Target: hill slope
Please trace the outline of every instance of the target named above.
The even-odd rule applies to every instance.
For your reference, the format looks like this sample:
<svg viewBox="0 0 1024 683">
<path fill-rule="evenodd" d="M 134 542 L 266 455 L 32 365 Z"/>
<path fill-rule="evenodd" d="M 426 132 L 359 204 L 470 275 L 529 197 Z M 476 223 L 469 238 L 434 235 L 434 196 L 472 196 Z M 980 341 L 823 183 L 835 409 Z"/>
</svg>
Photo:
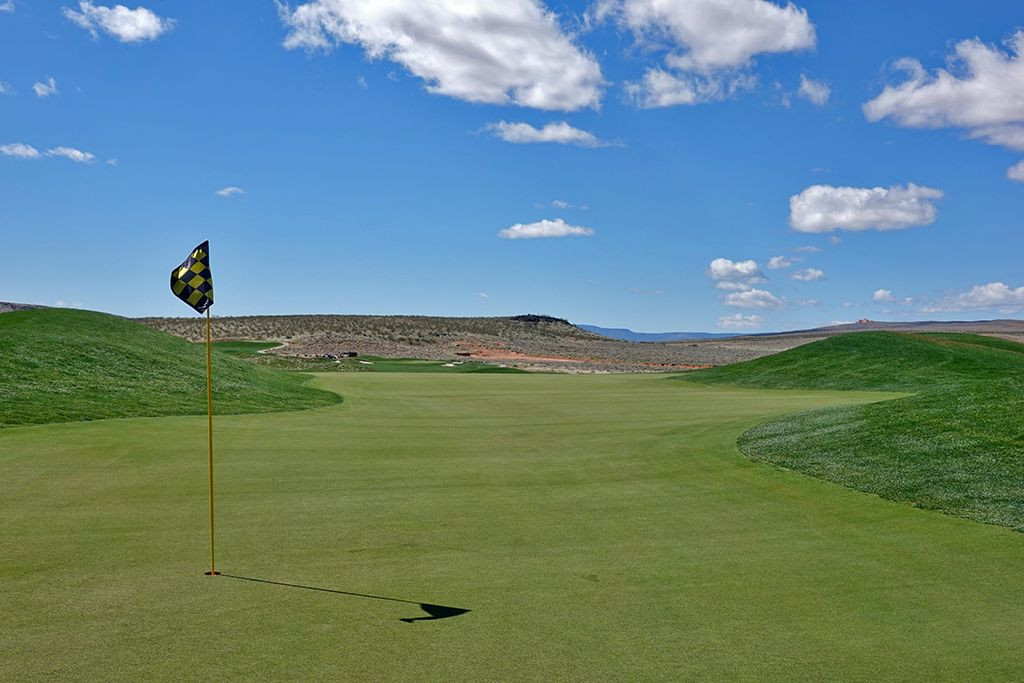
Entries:
<svg viewBox="0 0 1024 683">
<path fill-rule="evenodd" d="M 749 456 L 887 498 L 1024 531 L 1024 357 L 1024 345 L 999 339 L 957 334 L 905 334 L 873 332 L 835 337 L 771 356 L 731 366 L 693 373 L 687 379 L 704 383 L 773 388 L 864 389 L 920 392 L 911 397 L 885 402 L 791 414 L 759 425 L 739 437 L 739 448 Z"/>
<path fill-rule="evenodd" d="M 109 418 L 206 413 L 205 348 L 115 316 L 86 311 L 42 308 L 0 314 L 0 426 Z M 306 376 L 264 368 L 218 353 L 214 359 L 214 396 L 216 413 L 264 412 L 304 408 L 338 402 L 338 395 L 304 386 Z"/>
</svg>

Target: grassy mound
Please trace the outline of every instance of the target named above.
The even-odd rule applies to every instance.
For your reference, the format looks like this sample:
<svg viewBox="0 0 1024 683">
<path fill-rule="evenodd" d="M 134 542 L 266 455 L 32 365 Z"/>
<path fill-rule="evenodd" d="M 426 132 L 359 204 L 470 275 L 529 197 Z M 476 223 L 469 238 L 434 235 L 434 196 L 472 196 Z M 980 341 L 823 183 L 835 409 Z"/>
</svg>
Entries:
<svg viewBox="0 0 1024 683">
<path fill-rule="evenodd" d="M 827 409 L 789 415 L 759 425 L 740 436 L 739 446 L 746 455 L 887 498 L 1024 531 L 1024 345 L 997 339 L 961 334 L 907 334 L 873 332 L 838 336 L 772 356 L 740 364 L 693 373 L 686 378 L 703 383 L 772 388 L 862 389 L 916 392 L 914 396 L 880 403 Z"/>
<path fill-rule="evenodd" d="M 0 427 L 4 426 L 112 418 L 206 413 L 205 348 L 119 317 L 93 312 L 62 309 L 38 309 L 0 314 Z M 341 399 L 337 395 L 305 386 L 306 376 L 264 368 L 218 353 L 214 356 L 214 390 L 215 412 L 223 414 L 290 410 L 334 403 Z"/>
</svg>

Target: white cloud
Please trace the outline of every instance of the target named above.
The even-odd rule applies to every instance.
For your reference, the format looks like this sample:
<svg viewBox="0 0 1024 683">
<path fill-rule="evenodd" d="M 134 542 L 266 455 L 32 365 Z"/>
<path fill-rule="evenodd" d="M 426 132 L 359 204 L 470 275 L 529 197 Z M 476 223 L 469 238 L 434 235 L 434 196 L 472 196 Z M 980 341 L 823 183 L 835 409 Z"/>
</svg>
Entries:
<svg viewBox="0 0 1024 683">
<path fill-rule="evenodd" d="M 565 121 L 549 123 L 538 129 L 528 123 L 499 121 L 485 126 L 484 130 L 507 142 L 519 144 L 534 143 L 547 143 L 570 144 L 585 147 L 602 147 L 611 144 L 601 140 L 591 133 L 574 127 Z"/>
<path fill-rule="evenodd" d="M 823 106 L 827 103 L 831 93 L 831 89 L 827 82 L 810 79 L 805 75 L 801 73 L 798 94 L 809 101 L 818 106 Z"/>
<path fill-rule="evenodd" d="M 811 267 L 794 272 L 792 275 L 792 279 L 805 282 L 818 281 L 825 279 L 825 272 L 819 269 Z"/>
<path fill-rule="evenodd" d="M 551 206 L 555 208 L 564 209 L 568 209 L 573 207 L 572 204 L 563 200 L 556 199 L 551 202 Z"/>
<path fill-rule="evenodd" d="M 773 270 L 788 268 L 793 264 L 794 260 L 781 256 L 774 256 L 769 259 L 767 263 L 767 268 Z"/>
<path fill-rule="evenodd" d="M 733 96 L 742 90 L 753 88 L 757 81 L 754 77 L 744 74 L 736 74 L 729 77 L 686 74 L 687 75 L 675 75 L 658 68 L 651 68 L 646 71 L 642 81 L 625 83 L 625 91 L 630 100 L 637 106 L 644 109 L 703 103 L 725 99 Z"/>
<path fill-rule="evenodd" d="M 37 158 L 41 156 L 40 152 L 35 148 L 29 145 L 22 143 L 11 143 L 0 146 L 0 153 L 5 155 L 24 159 Z"/>
<path fill-rule="evenodd" d="M 412 74 L 424 80 L 428 91 L 471 102 L 505 105 L 510 104 L 546 110 L 571 111 L 600 105 L 604 83 L 598 61 L 575 44 L 571 36 L 562 31 L 556 14 L 546 9 L 538 0 L 433 0 L 312 0 L 293 9 L 278 2 L 279 15 L 289 31 L 283 45 L 288 49 L 329 50 L 341 42 L 360 46 L 370 59 L 389 59 L 405 67 Z"/>
<path fill-rule="evenodd" d="M 95 159 L 93 154 L 69 147 L 61 146 L 46 150 L 46 155 L 52 157 L 63 157 L 68 159 L 77 163 L 92 163 Z"/>
<path fill-rule="evenodd" d="M 937 218 L 937 210 L 930 200 L 942 198 L 943 193 L 939 190 L 909 183 L 906 187 L 897 186 L 886 188 L 835 187 L 826 185 L 813 185 L 790 198 L 790 225 L 797 231 L 821 233 L 836 230 L 860 231 L 869 229 L 888 230 L 903 229 L 932 223 Z"/>
<path fill-rule="evenodd" d="M 231 197 L 236 195 L 245 194 L 245 192 L 243 189 L 236 186 L 227 186 L 216 191 L 215 194 L 221 197 Z"/>
<path fill-rule="evenodd" d="M 872 296 L 872 300 L 878 302 L 891 302 L 895 300 L 891 291 L 884 289 L 878 289 L 874 291 Z"/>
<path fill-rule="evenodd" d="M 992 282 L 987 284 L 975 286 L 968 291 L 950 295 L 940 302 L 924 308 L 922 312 L 959 311 L 971 309 L 997 309 L 1002 312 L 1009 313 L 1018 312 L 1024 309 L 1024 286 L 1014 289 L 1001 282 Z"/>
<path fill-rule="evenodd" d="M 15 9 L 14 0 L 7 0 L 0 4 L 0 12 L 14 12 Z"/>
<path fill-rule="evenodd" d="M 38 82 L 34 83 L 33 89 L 38 98 L 43 98 L 51 95 L 58 94 L 58 88 L 55 80 L 53 77 L 49 77 L 46 83 Z"/>
<path fill-rule="evenodd" d="M 720 69 L 733 69 L 745 66 L 758 54 L 788 52 L 813 48 L 816 42 L 815 31 L 805 10 L 790 4 L 780 6 L 766 0 L 689 0 L 685 2 L 674 2 L 667 0 L 613 0 L 600 5 L 597 17 L 613 14 L 643 42 L 662 44 L 669 42 L 674 49 L 665 60 L 675 69 L 708 72 Z"/>
<path fill-rule="evenodd" d="M 818 253 L 822 251 L 820 247 L 815 246 L 811 245 L 807 245 L 794 248 L 793 251 L 799 253 Z"/>
<path fill-rule="evenodd" d="M 10 95 L 15 93 L 14 89 L 11 84 L 6 82 L 0 81 L 0 95 Z"/>
<path fill-rule="evenodd" d="M 877 97 L 864 104 L 862 108 L 866 118 L 872 122 L 888 119 L 901 126 L 917 128 L 959 128 L 965 130 L 968 137 L 1017 150 L 1024 150 L 1024 52 L 1024 30 L 1018 30 L 1007 42 L 1007 51 L 984 43 L 977 38 L 962 41 L 956 44 L 952 55 L 947 57 L 948 68 L 938 68 L 930 75 L 916 59 L 905 58 L 898 61 L 895 66 L 907 75 L 901 83 L 887 85 Z M 1012 174 L 1019 164 L 1009 169 L 1008 178 L 1017 179 Z"/>
<path fill-rule="evenodd" d="M 1009 179 L 1024 183 L 1024 160 L 1021 161 L 1008 168 L 1006 174 Z"/>
<path fill-rule="evenodd" d="M 118 164 L 118 159 L 116 158 L 111 158 L 107 159 L 106 163 L 111 166 L 117 166 Z"/>
<path fill-rule="evenodd" d="M 724 258 L 717 258 L 710 262 L 707 272 L 708 277 L 715 281 L 716 288 L 728 291 L 744 291 L 752 289 L 753 285 L 767 281 L 755 260 L 735 261 Z"/>
<path fill-rule="evenodd" d="M 718 327 L 729 329 L 740 329 L 757 328 L 762 324 L 763 320 L 760 316 L 753 314 L 749 315 L 737 314 L 730 316 L 721 316 L 718 320 Z"/>
<path fill-rule="evenodd" d="M 941 67 L 931 77 L 917 60 L 907 58 L 897 61 L 896 66 L 907 74 L 907 79 L 897 85 L 887 85 L 877 97 L 863 105 L 864 114 L 871 122 L 889 118 L 902 126 L 925 128 L 960 127 L 979 133 L 981 138 L 992 127 L 1024 123 L 1024 100 L 1018 95 L 1024 84 L 1024 31 L 1017 31 L 1009 43 L 1013 55 L 975 39 L 961 41 L 956 44 L 953 55 L 948 58 L 951 66 L 963 72 L 962 78 Z"/>
<path fill-rule="evenodd" d="M 489 297 L 490 296 L 486 293 L 482 292 L 478 292 L 477 291 L 476 296 L 481 299 L 488 299 Z"/>
<path fill-rule="evenodd" d="M 359 87 L 365 90 L 368 89 L 368 83 L 365 77 L 361 75 L 356 77 L 356 82 Z"/>
<path fill-rule="evenodd" d="M 724 301 L 725 305 L 735 307 L 757 309 L 774 309 L 783 307 L 786 303 L 767 291 L 754 288 L 746 291 L 736 292 L 731 293 L 726 296 Z"/>
<path fill-rule="evenodd" d="M 62 9 L 64 16 L 77 25 L 89 31 L 93 38 L 97 38 L 100 30 L 122 42 L 129 43 L 140 42 L 155 39 L 172 28 L 174 24 L 174 19 L 162 18 L 144 6 L 132 10 L 122 4 L 111 7 L 93 5 L 92 0 L 81 0 L 78 12 L 66 7 Z"/>
<path fill-rule="evenodd" d="M 627 84 L 626 92 L 637 105 L 646 108 L 700 103 L 728 97 L 743 89 L 753 87 L 754 78 L 743 73 L 759 54 L 788 52 L 813 48 L 816 42 L 815 30 L 804 10 L 790 3 L 784 7 L 765 0 L 688 0 L 684 3 L 665 0 L 604 0 L 592 16 L 599 21 L 608 16 L 614 16 L 620 25 L 632 31 L 638 44 L 645 49 L 668 49 L 664 62 L 668 70 L 658 68 L 648 69 L 641 81 Z"/>
<path fill-rule="evenodd" d="M 533 223 L 525 224 L 518 223 L 508 228 L 499 231 L 498 236 L 504 239 L 522 239 L 547 238 L 573 236 L 590 236 L 594 234 L 594 229 L 567 224 L 562 218 L 552 220 L 544 219 Z"/>
</svg>

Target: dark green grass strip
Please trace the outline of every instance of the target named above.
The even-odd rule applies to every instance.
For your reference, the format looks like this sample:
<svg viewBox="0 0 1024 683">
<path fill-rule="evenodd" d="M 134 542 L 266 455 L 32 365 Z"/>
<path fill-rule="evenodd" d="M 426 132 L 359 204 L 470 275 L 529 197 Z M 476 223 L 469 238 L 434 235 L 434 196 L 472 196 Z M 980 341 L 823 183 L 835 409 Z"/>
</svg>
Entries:
<svg viewBox="0 0 1024 683">
<path fill-rule="evenodd" d="M 890 499 L 1024 531 L 1024 346 L 1006 340 L 959 334 L 912 335 L 885 333 L 847 334 L 766 358 L 688 375 L 688 379 L 705 383 L 780 388 L 877 389 L 916 392 L 912 397 L 878 403 L 825 409 L 783 416 L 752 428 L 739 438 L 738 445 L 747 456 Z"/>
<path fill-rule="evenodd" d="M 0 314 L 0 426 L 61 422 L 126 417 L 201 414 L 206 413 L 206 348 L 118 317 L 93 312 L 58 309 L 40 309 Z M 276 371 L 219 353 L 214 356 L 214 395 L 216 414 L 252 413 L 300 409 L 340 402 L 339 395 L 306 386 L 307 375 Z"/>
</svg>

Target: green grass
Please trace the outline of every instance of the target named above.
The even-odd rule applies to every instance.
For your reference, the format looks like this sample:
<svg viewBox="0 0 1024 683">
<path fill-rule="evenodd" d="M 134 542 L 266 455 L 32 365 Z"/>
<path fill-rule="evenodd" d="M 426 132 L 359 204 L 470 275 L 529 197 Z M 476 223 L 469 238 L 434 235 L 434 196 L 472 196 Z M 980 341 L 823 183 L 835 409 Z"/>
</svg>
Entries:
<svg viewBox="0 0 1024 683">
<path fill-rule="evenodd" d="M 125 319 L 95 312 L 61 309 L 37 309 L 0 314 L 0 427 L 16 425 L 124 417 L 206 413 L 206 369 L 205 348 Z M 341 399 L 335 394 L 306 386 L 309 377 L 263 368 L 218 352 L 214 360 L 216 413 L 240 413 L 298 409 L 334 403 Z"/>
<path fill-rule="evenodd" d="M 0 680 L 694 680 L 1007 680 L 1024 675 L 1020 628 L 1024 605 L 1024 535 L 910 507 L 744 459 L 735 448 L 736 437 L 751 426 L 783 413 L 883 398 L 880 394 L 708 387 L 650 376 L 458 375 L 395 373 L 319 375 L 317 386 L 344 394 L 344 403 L 301 412 L 217 418 L 218 568 L 232 575 L 471 609 L 460 617 L 409 624 L 398 620 L 426 615 L 414 605 L 201 574 L 207 568 L 205 418 L 182 416 L 0 429 Z"/>
<path fill-rule="evenodd" d="M 739 438 L 740 449 L 751 457 L 891 499 L 1024 531 L 1024 346 L 1004 340 L 963 334 L 933 334 L 917 335 L 877 332 L 842 335 L 769 357 L 688 375 L 690 381 L 753 387 L 893 390 L 919 393 L 900 400 L 868 405 L 841 407 L 784 416 L 752 428 Z"/>
<path fill-rule="evenodd" d="M 526 372 L 520 369 L 468 360 L 441 361 L 411 358 L 390 358 L 371 356 L 333 359 L 321 358 L 306 358 L 294 356 L 259 353 L 280 345 L 272 342 L 222 341 L 213 343 L 216 349 L 252 362 L 282 370 L 308 372 L 423 372 L 453 374 L 462 373 L 499 373 L 514 374 Z"/>
</svg>

